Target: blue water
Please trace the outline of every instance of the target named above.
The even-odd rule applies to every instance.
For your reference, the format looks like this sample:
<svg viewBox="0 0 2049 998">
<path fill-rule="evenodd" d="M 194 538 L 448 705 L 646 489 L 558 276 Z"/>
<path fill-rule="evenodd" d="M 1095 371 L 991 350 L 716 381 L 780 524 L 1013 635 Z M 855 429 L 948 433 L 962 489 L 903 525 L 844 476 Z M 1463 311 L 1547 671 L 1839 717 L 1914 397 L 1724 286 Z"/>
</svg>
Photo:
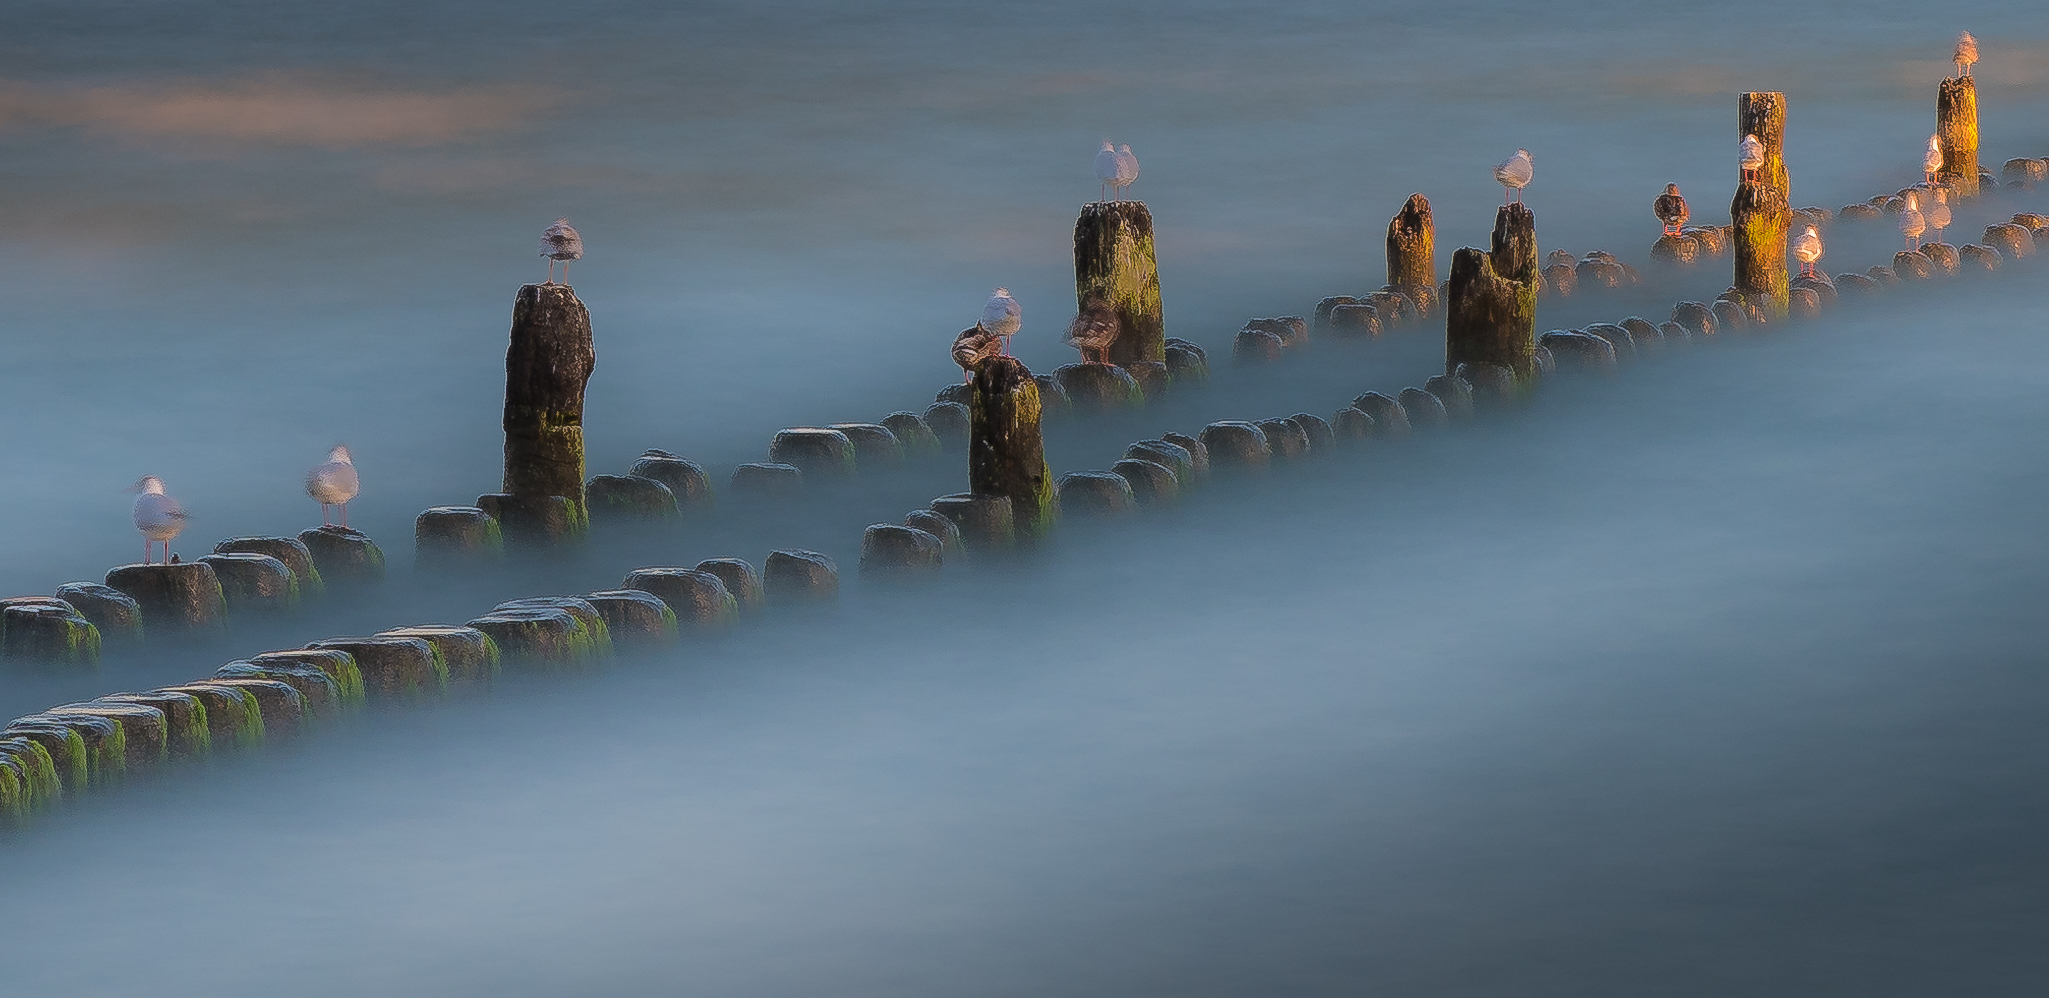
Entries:
<svg viewBox="0 0 2049 998">
<path fill-rule="evenodd" d="M 602 532 L 582 554 L 454 581 L 413 576 L 407 537 L 418 509 L 497 490 L 504 326 L 540 228 L 567 214 L 590 246 L 571 276 L 593 314 L 599 358 L 587 420 L 593 473 L 660 446 L 726 470 L 762 456 L 774 428 L 918 409 L 956 375 L 945 348 L 999 283 L 1025 305 L 1017 352 L 1037 371 L 1067 362 L 1071 227 L 1101 138 L 1132 143 L 1156 220 L 1168 330 L 1211 348 L 1216 385 L 1135 416 L 1048 428 L 1056 471 L 1108 466 L 1128 441 L 1223 418 L 1330 412 L 1357 393 L 1420 384 L 1442 360 L 1429 329 L 1237 371 L 1223 360 L 1238 324 L 1381 283 L 1384 222 L 1415 189 L 1433 198 L 1441 253 L 1485 238 L 1499 194 L 1486 167 L 1523 146 L 1544 250 L 1606 248 L 1640 264 L 1656 232 L 1648 201 L 1670 180 L 1713 222 L 1732 186 L 1734 92 L 1785 89 L 1794 203 L 1837 206 L 1911 183 L 1954 32 L 1978 34 L 1985 161 L 2049 153 L 2049 23 L 2033 5 L 1710 7 L 1080 6 L 270 6 L 19 3 L 0 42 L 0 122 L 11 223 L 2 233 L 0 585 L 35 594 L 134 558 L 124 485 L 153 472 L 199 517 L 174 548 L 193 558 L 221 537 L 311 526 L 299 478 L 337 440 L 353 446 L 366 486 L 350 514 L 393 558 L 388 585 L 203 643 L 110 657 L 96 676 L 0 672 L 0 710 L 197 677 L 233 656 L 403 623 L 464 620 L 511 596 L 612 587 L 628 569 L 796 545 L 828 551 L 851 571 L 842 606 L 579 676 L 512 675 L 491 697 L 369 715 L 314 737 L 80 801 L 0 843 L 0 898 L 24 917 L 0 939 L 0 992 L 94 994 L 1402 994 L 2027 994 L 2043 976 L 2044 578 L 2040 267 L 1929 289 L 1773 336 L 1638 365 L 1612 381 L 1560 383 L 1517 419 L 1212 489 L 1123 525 L 1070 524 L 1038 560 L 949 571 L 947 586 L 898 592 L 851 580 L 860 529 L 962 487 L 957 463 L 919 467 L 774 510 L 737 505 L 674 528 Z M 1649 314 L 1727 283 L 1720 262 L 1625 298 L 1545 304 L 1543 328 Z M 1834 228 L 1825 267 L 1859 270 L 1890 255 L 1893 232 Z M 2039 195 L 1959 209 L 1955 243 Z"/>
</svg>

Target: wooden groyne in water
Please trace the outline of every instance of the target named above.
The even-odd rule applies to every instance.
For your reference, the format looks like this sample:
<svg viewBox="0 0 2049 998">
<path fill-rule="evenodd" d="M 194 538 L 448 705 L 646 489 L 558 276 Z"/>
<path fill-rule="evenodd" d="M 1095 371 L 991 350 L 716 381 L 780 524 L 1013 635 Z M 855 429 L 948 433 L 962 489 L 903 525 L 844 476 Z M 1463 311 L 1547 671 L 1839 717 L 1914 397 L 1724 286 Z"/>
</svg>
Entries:
<svg viewBox="0 0 2049 998">
<path fill-rule="evenodd" d="M 895 523 L 870 524 L 861 536 L 860 574 L 878 580 L 926 577 L 964 560 L 1028 547 L 1057 530 L 1061 516 L 1113 518 L 1175 503 L 1216 474 L 1260 474 L 1335 455 L 1361 453 L 1364 442 L 1450 428 L 1483 413 L 1506 413 L 1559 372 L 1615 372 L 1663 350 L 1757 333 L 1949 276 L 1997 271 L 2030 259 L 2049 230 L 2049 216 L 2024 212 L 1985 228 L 1981 242 L 1954 247 L 1938 242 L 1861 270 L 1792 278 L 1784 267 L 1787 226 L 1877 219 L 1911 190 L 1979 196 L 2000 182 L 1976 168 L 1975 84 L 1942 88 L 1942 139 L 1959 150 L 1953 174 L 1836 212 L 1786 208 L 1782 94 L 1744 94 L 1738 128 L 1766 142 L 1766 167 L 1738 186 L 1731 228 L 1696 227 L 1678 236 L 1694 266 L 1733 247 L 1733 284 L 1713 302 L 1678 302 L 1663 322 L 1639 317 L 1535 334 L 1539 296 L 1594 293 L 1636 282 L 1635 268 L 1603 252 L 1538 263 L 1535 215 L 1521 204 L 1501 208 L 1488 249 L 1459 249 L 1446 282 L 1435 285 L 1435 223 L 1426 198 L 1413 195 L 1388 226 L 1388 283 L 1378 291 L 1323 299 L 1311 320 L 1296 315 L 1251 320 L 1233 341 L 1233 357 L 1246 363 L 1282 360 L 1319 337 L 1377 336 L 1445 317 L 1446 369 L 1421 385 L 1339 399 L 1329 419 L 1310 413 L 1226 421 L 1132 442 L 1110 468 L 1053 475 L 1040 440 L 1044 418 L 1126 407 L 1209 382 L 1208 357 L 1198 345 L 1164 335 L 1150 214 L 1133 201 L 1087 207 L 1076 229 L 1077 299 L 1111 296 L 1122 324 L 1111 364 L 1076 364 L 1037 377 L 1012 357 L 989 358 L 922 412 L 778 432 L 764 461 L 735 468 L 728 489 L 769 497 L 954 453 L 966 455 L 968 491 L 939 497 Z M 794 606 L 836 600 L 843 580 L 830 556 L 788 547 L 755 564 L 735 557 L 628 571 L 617 589 L 507 600 L 462 623 L 421 624 L 254 654 L 190 681 L 48 708 L 0 729 L 0 819 L 12 821 L 150 769 L 291 735 L 344 717 L 364 703 L 414 701 L 485 690 L 504 667 L 574 670 L 626 650 L 659 650 Z M 651 449 L 622 474 L 585 477 L 581 420 L 584 387 L 596 358 L 588 310 L 566 285 L 530 285 L 519 292 L 508 349 L 504 488 L 468 506 L 432 506 L 415 521 L 418 571 L 487 571 L 514 547 L 575 544 L 595 521 L 676 520 L 716 504 L 712 478 L 698 463 Z M 384 554 L 358 531 L 328 526 L 292 537 L 232 537 L 192 564 L 117 567 L 103 583 L 68 583 L 51 595 L 0 600 L 0 656 L 89 668 L 103 647 L 217 632 L 234 615 L 292 613 L 384 578 Z M 2005 188 L 2024 192 L 2049 179 L 2049 157 L 2006 160 Z"/>
</svg>

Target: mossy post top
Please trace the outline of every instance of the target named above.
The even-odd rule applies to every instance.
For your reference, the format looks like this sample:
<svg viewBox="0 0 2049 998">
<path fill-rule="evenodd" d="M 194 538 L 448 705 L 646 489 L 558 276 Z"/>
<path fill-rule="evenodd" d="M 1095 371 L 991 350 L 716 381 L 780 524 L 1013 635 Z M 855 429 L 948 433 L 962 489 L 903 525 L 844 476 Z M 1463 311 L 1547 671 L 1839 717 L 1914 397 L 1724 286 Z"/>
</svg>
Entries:
<svg viewBox="0 0 2049 998">
<path fill-rule="evenodd" d="M 1092 296 L 1105 297 L 1118 316 L 1120 330 L 1108 349 L 1110 362 L 1119 366 L 1142 361 L 1165 362 L 1165 338 L 1151 215 L 1142 201 L 1092 202 L 1083 206 L 1074 233 L 1077 295 L 1077 309 L 1083 308 Z"/>
<path fill-rule="evenodd" d="M 1386 239 L 1387 284 L 1396 288 L 1428 288 L 1434 291 L 1436 284 L 1434 245 L 1434 225 L 1429 200 L 1420 193 L 1413 193 L 1389 223 Z"/>
</svg>

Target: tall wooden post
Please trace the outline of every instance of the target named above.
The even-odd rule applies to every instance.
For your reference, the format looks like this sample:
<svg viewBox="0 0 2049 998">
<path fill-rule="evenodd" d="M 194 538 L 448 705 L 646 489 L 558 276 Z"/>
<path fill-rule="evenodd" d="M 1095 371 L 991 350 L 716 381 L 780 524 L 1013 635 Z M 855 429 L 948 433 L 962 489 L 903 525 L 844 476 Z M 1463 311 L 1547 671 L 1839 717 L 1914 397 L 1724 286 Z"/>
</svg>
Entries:
<svg viewBox="0 0 2049 998">
<path fill-rule="evenodd" d="M 1420 317 L 1429 317 L 1437 312 L 1433 221 L 1429 202 L 1422 194 L 1416 192 L 1408 198 L 1402 210 L 1393 217 L 1389 225 L 1386 240 L 1387 284 L 1416 302 Z"/>
<path fill-rule="evenodd" d="M 1518 202 L 1499 209 L 1489 252 L 1469 247 L 1458 249 L 1452 259 L 1446 303 L 1446 374 L 1453 373 L 1460 363 L 1488 363 L 1509 367 L 1519 381 L 1527 381 L 1535 375 L 1535 318 L 1539 281 L 1539 263 L 1534 214 Z"/>
<path fill-rule="evenodd" d="M 1044 456 L 1040 425 L 1041 410 L 1039 389 L 1028 369 L 1013 357 L 1003 356 L 982 359 L 974 369 L 970 409 L 969 483 L 971 493 L 1010 497 L 1016 538 L 1027 543 L 1049 531 L 1055 516 L 1054 481 Z"/>
<path fill-rule="evenodd" d="M 559 540 L 562 533 L 580 533 L 588 521 L 584 485 L 584 444 L 581 424 L 586 384 L 596 361 L 588 310 L 566 284 L 524 285 L 516 301 L 506 361 L 507 383 L 503 422 L 506 437 L 503 490 L 514 502 L 499 504 L 510 535 L 516 538 L 539 532 Z M 549 497 L 567 498 L 570 508 L 566 511 L 550 508 Z M 521 523 L 529 514 L 538 522 Z"/>
<path fill-rule="evenodd" d="M 1976 197 L 1980 192 L 1978 153 L 1979 137 L 1975 77 L 1946 78 L 1939 87 L 1937 110 L 1937 135 L 1944 162 L 1937 174 L 1938 180 L 1948 185 L 1957 198 Z"/>
<path fill-rule="evenodd" d="M 1109 361 L 1122 367 L 1137 362 L 1165 362 L 1165 341 L 1160 290 L 1154 246 L 1153 222 L 1145 204 L 1133 201 L 1085 204 L 1076 225 L 1074 237 L 1078 309 L 1084 307 L 1092 293 L 1102 295 L 1119 316 L 1120 330 L 1109 349 Z"/>
<path fill-rule="evenodd" d="M 1756 134 L 1764 148 L 1765 160 L 1753 179 L 1742 180 L 1732 202 L 1731 215 L 1734 231 L 1734 286 L 1750 303 L 1766 312 L 1772 319 L 1785 319 L 1789 310 L 1789 276 L 1787 268 L 1787 236 L 1790 223 L 1789 179 L 1783 156 L 1786 102 L 1783 92 L 1751 92 L 1740 96 L 1738 138 Z"/>
</svg>

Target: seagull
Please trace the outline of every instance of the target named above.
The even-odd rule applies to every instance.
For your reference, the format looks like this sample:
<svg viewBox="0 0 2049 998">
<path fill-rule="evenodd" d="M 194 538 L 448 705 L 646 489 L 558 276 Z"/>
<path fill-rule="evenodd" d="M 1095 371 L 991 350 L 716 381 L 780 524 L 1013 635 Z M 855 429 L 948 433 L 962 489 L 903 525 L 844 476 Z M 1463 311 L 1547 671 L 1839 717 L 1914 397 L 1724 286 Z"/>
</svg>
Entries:
<svg viewBox="0 0 2049 998">
<path fill-rule="evenodd" d="M 1801 276 L 1813 276 L 1815 272 L 1815 264 L 1824 254 L 1824 245 L 1816 227 L 1809 225 L 1804 233 L 1796 237 L 1793 243 L 1793 253 L 1801 263 Z"/>
<path fill-rule="evenodd" d="M 183 531 L 188 515 L 176 501 L 166 494 L 163 482 L 155 475 L 140 478 L 129 491 L 140 493 L 134 503 L 132 512 L 134 525 L 145 537 L 145 565 L 151 564 L 154 543 L 164 543 L 166 563 L 170 563 L 169 542 Z"/>
<path fill-rule="evenodd" d="M 1976 39 L 1966 30 L 1959 35 L 1953 55 L 1953 60 L 1959 68 L 1959 76 L 1968 77 L 1972 75 L 1972 65 L 1980 58 Z"/>
<path fill-rule="evenodd" d="M 1664 233 L 1669 236 L 1679 234 L 1690 215 L 1686 202 L 1677 185 L 1668 183 L 1663 193 L 1654 200 L 1654 213 L 1664 224 Z"/>
<path fill-rule="evenodd" d="M 1933 192 L 1934 200 L 1923 214 L 1927 227 L 1934 230 L 1936 234 L 1934 242 L 1942 243 L 1942 233 L 1951 223 L 1951 213 L 1946 201 L 1946 190 L 1938 188 Z"/>
<path fill-rule="evenodd" d="M 1908 193 L 1905 205 L 1898 218 L 1898 227 L 1908 241 L 1908 250 L 1914 250 L 1919 248 L 1919 238 L 1926 229 L 1924 215 L 1918 210 L 1915 194 Z"/>
<path fill-rule="evenodd" d="M 1924 170 L 1928 183 L 1934 184 L 1938 173 L 1943 165 L 1944 159 L 1940 146 L 1939 135 L 1931 134 L 1926 152 L 1924 156 Z"/>
<path fill-rule="evenodd" d="M 555 261 L 561 261 L 563 265 L 563 284 L 567 283 L 567 265 L 569 261 L 580 259 L 583 254 L 583 245 L 579 232 L 571 226 L 566 218 L 559 218 L 544 231 L 540 244 L 540 255 L 550 260 L 548 284 L 555 284 L 553 269 Z"/>
<path fill-rule="evenodd" d="M 984 330 L 978 325 L 964 331 L 957 336 L 952 349 L 952 358 L 964 370 L 964 382 L 972 383 L 974 370 L 981 360 L 1002 355 L 1002 338 Z"/>
<path fill-rule="evenodd" d="M 1019 305 L 1010 295 L 1006 288 L 997 287 L 985 306 L 976 327 L 998 338 L 998 355 L 1007 355 L 1007 339 L 1016 333 L 1021 325 L 1021 310 Z"/>
<path fill-rule="evenodd" d="M 1494 178 L 1504 186 L 1504 205 L 1510 202 L 1510 190 L 1514 190 L 1514 200 L 1520 204 L 1520 191 L 1530 183 L 1533 178 L 1533 158 L 1526 149 L 1518 149 L 1515 155 L 1494 168 Z"/>
<path fill-rule="evenodd" d="M 1105 140 L 1094 161 L 1094 169 L 1099 181 L 1099 203 L 1107 203 L 1107 191 L 1118 182 L 1119 163 L 1116 149 L 1110 141 Z"/>
<path fill-rule="evenodd" d="M 1758 180 L 1757 173 L 1765 163 L 1765 153 L 1763 145 L 1755 134 L 1745 135 L 1740 145 L 1739 158 L 1743 181 L 1748 182 Z"/>
<path fill-rule="evenodd" d="M 1122 200 L 1122 190 L 1126 189 L 1138 178 L 1140 171 L 1139 163 L 1128 144 L 1122 144 L 1115 157 L 1116 163 L 1116 185 L 1120 191 L 1118 200 Z"/>
<path fill-rule="evenodd" d="M 1118 316 L 1106 298 L 1097 292 L 1087 297 L 1084 307 L 1068 327 L 1063 341 L 1081 351 L 1085 362 L 1109 364 L 1109 348 L 1116 339 L 1120 330 Z"/>
<path fill-rule="evenodd" d="M 346 528 L 346 504 L 359 493 L 359 478 L 346 446 L 336 446 L 330 453 L 328 460 L 308 473 L 305 484 L 307 493 L 322 505 L 323 526 L 328 526 L 328 507 L 340 506 L 341 526 Z"/>
</svg>

